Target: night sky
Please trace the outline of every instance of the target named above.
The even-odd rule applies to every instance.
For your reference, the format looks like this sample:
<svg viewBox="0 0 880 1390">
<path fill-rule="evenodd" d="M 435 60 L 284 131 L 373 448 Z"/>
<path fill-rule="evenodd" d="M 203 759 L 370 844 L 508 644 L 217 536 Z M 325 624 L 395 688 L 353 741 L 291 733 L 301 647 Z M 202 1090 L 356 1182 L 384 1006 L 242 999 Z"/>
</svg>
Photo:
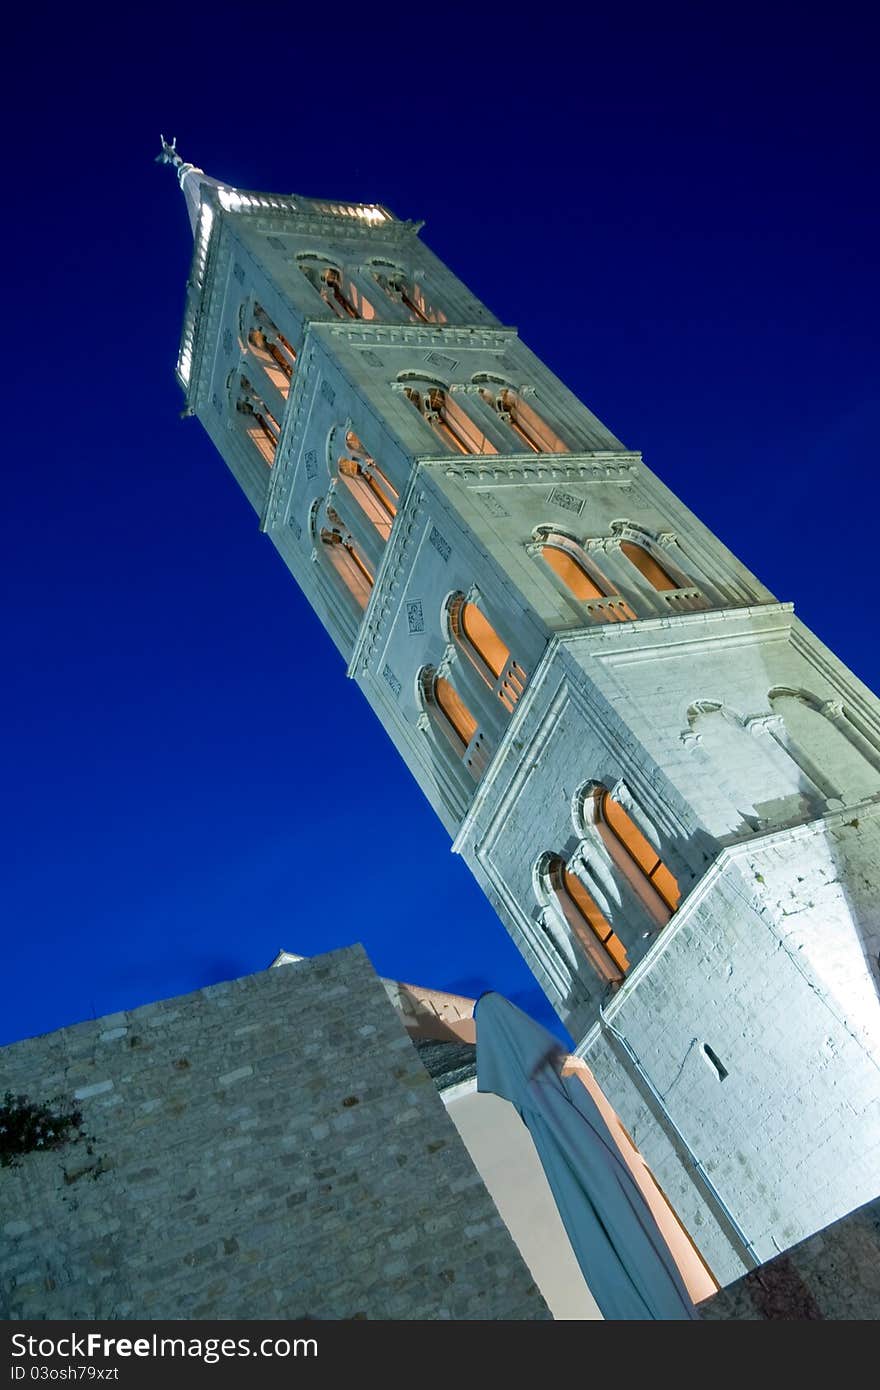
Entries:
<svg viewBox="0 0 880 1390">
<path fill-rule="evenodd" d="M 8 360 L 3 522 L 3 739 L 7 791 L 2 846 L 3 973 L 0 1042 L 23 1037 L 266 967 L 280 946 L 307 955 L 362 939 L 381 974 L 469 993 L 495 987 L 547 1019 L 535 984 L 383 732 L 197 421 L 183 419 L 174 370 L 191 249 L 190 225 L 172 171 L 154 163 L 161 130 L 210 174 L 241 187 L 387 204 L 399 217 L 425 218 L 424 240 L 695 511 L 873 689 L 880 687 L 875 595 L 878 407 L 876 36 L 865 30 L 869 7 L 616 6 L 538 7 L 531 27 L 494 5 L 344 11 L 275 6 L 152 7 L 107 27 L 76 6 L 65 20 L 34 5 L 7 43 L 4 252 Z"/>
</svg>

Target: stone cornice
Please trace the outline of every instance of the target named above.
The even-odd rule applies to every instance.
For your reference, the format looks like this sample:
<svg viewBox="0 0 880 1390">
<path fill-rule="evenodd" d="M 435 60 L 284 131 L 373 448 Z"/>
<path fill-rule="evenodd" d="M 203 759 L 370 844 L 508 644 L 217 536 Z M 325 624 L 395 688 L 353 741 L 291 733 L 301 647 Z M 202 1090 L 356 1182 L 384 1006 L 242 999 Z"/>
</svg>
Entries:
<svg viewBox="0 0 880 1390">
<path fill-rule="evenodd" d="M 431 345 L 462 348 L 499 348 L 517 337 L 517 329 L 501 325 L 442 325 L 364 322 L 341 323 L 337 320 L 309 320 L 315 328 L 334 338 L 342 338 L 355 345 L 376 346 L 383 344 L 393 346 Z"/>
<path fill-rule="evenodd" d="M 638 453 L 630 451 L 581 451 L 576 454 L 539 455 L 521 453 L 504 456 L 473 456 L 467 461 L 450 463 L 451 455 L 433 456 L 421 460 L 426 468 L 442 469 L 446 476 L 476 485 L 518 482 L 539 482 L 545 480 L 555 480 L 591 482 L 624 477 L 628 478 L 639 473 L 641 460 Z"/>
<path fill-rule="evenodd" d="M 417 240 L 422 223 L 387 221 L 374 225 L 332 215 L 323 215 L 312 212 L 271 213 L 264 210 L 223 213 L 230 219 L 245 219 L 255 230 L 268 234 L 305 234 L 336 240 L 343 238 L 376 243 L 400 243 Z"/>
</svg>

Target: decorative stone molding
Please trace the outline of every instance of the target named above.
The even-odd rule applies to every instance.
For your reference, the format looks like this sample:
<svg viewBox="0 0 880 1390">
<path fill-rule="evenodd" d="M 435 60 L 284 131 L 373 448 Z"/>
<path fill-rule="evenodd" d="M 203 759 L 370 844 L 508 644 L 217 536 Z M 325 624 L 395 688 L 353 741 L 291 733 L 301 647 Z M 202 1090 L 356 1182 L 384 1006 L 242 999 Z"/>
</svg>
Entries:
<svg viewBox="0 0 880 1390">
<path fill-rule="evenodd" d="M 315 323 L 334 338 L 341 338 L 355 345 L 375 346 L 380 345 L 408 347 L 415 346 L 444 349 L 450 348 L 503 350 L 506 343 L 516 338 L 516 329 L 483 325 L 475 329 L 462 326 L 419 324 L 381 324 L 371 321 L 341 323 L 322 319 Z"/>
<path fill-rule="evenodd" d="M 780 715 L 771 713 L 763 715 L 754 716 L 744 719 L 743 726 L 753 736 L 758 737 L 765 733 L 777 736 L 786 734 L 784 721 Z"/>
<path fill-rule="evenodd" d="M 607 462 L 606 456 L 576 455 L 582 462 L 574 462 L 571 454 L 541 455 L 541 462 L 524 463 L 524 457 L 522 453 L 508 456 L 492 456 L 492 461 L 457 465 L 449 462 L 448 456 L 427 456 L 421 461 L 428 467 L 443 467 L 445 476 L 470 485 L 476 484 L 482 486 L 496 482 L 519 482 L 535 484 L 547 480 L 576 482 L 619 481 L 631 486 L 631 474 L 638 470 L 630 455 L 619 457 L 620 462 Z M 400 389 L 407 383 L 392 383 L 392 389 Z"/>
<path fill-rule="evenodd" d="M 626 782 L 622 779 L 618 779 L 609 790 L 610 797 L 622 807 L 630 809 L 634 807 L 634 800 L 631 792 Z"/>
<path fill-rule="evenodd" d="M 843 703 L 838 700 L 831 699 L 825 702 L 820 706 L 818 712 L 828 719 L 834 721 L 845 718 L 845 711 Z"/>
</svg>

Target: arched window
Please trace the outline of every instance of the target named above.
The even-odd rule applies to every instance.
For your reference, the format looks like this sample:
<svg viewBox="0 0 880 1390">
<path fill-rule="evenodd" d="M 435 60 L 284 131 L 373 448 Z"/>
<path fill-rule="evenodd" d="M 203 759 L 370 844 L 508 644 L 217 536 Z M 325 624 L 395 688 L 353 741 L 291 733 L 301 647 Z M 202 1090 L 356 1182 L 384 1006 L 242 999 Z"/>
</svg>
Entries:
<svg viewBox="0 0 880 1390">
<path fill-rule="evenodd" d="M 514 434 L 517 440 L 535 453 L 569 453 L 569 447 L 522 394 L 499 379 L 482 374 L 474 378 L 475 383 L 482 383 L 479 388 L 479 395 L 499 416 Z"/>
<path fill-rule="evenodd" d="M 473 649 L 488 667 L 495 677 L 499 677 L 510 659 L 510 652 L 480 609 L 473 602 L 466 602 L 462 605 L 460 617 L 461 630 Z"/>
<path fill-rule="evenodd" d="M 331 565 L 361 610 L 366 609 L 374 582 L 374 577 L 368 564 L 336 513 L 328 506 L 326 515 L 332 526 L 321 528 L 318 538 Z"/>
<path fill-rule="evenodd" d="M 462 454 L 496 454 L 497 450 L 444 386 L 438 383 L 415 377 L 398 378 L 403 384 L 404 394 L 448 447 Z"/>
<path fill-rule="evenodd" d="M 546 879 L 556 898 L 565 919 L 593 966 L 602 978 L 611 983 L 621 983 L 630 964 L 624 945 L 580 878 L 568 868 L 560 856 L 551 856 L 545 870 Z"/>
<path fill-rule="evenodd" d="M 629 605 L 618 595 L 614 595 L 607 581 L 587 558 L 580 546 L 569 538 L 559 533 L 548 531 L 539 535 L 537 546 L 541 558 L 554 573 L 571 596 L 579 602 L 590 605 L 588 614 L 594 621 L 616 622 L 634 620 L 636 615 Z"/>
<path fill-rule="evenodd" d="M 242 375 L 239 379 L 239 392 L 235 407 L 236 411 L 243 419 L 244 431 L 270 468 L 274 461 L 280 430 L 279 423 L 260 396 L 255 391 L 249 379 Z"/>
<path fill-rule="evenodd" d="M 417 683 L 419 699 L 423 709 L 419 727 L 433 732 L 434 751 L 441 754 L 446 773 L 450 774 L 460 793 L 469 798 L 471 793 L 470 782 L 479 782 L 489 764 L 494 746 L 469 704 L 452 680 L 457 680 L 456 674 L 442 675 L 432 666 L 425 666 L 418 674 Z"/>
<path fill-rule="evenodd" d="M 616 863 L 628 871 L 628 876 L 635 886 L 647 886 L 659 899 L 666 921 L 675 912 L 682 897 L 678 883 L 655 849 L 622 806 L 602 787 L 595 792 L 596 819 L 602 839 Z"/>
<path fill-rule="evenodd" d="M 512 712 L 523 692 L 527 679 L 526 673 L 516 660 L 512 660 L 510 650 L 481 610 L 474 602 L 468 601 L 462 593 L 458 593 L 449 602 L 449 616 L 451 632 L 467 655 L 471 665 L 508 712 Z"/>
<path fill-rule="evenodd" d="M 381 263 L 373 262 L 372 267 L 373 278 L 391 302 L 402 304 L 414 322 L 429 323 L 447 323 L 447 316 L 427 300 L 423 288 L 419 283 L 407 276 L 403 270 L 389 263 Z"/>
<path fill-rule="evenodd" d="M 255 304 L 247 337 L 248 348 L 279 393 L 286 399 L 288 395 L 296 361 L 296 352 L 290 343 L 280 332 L 260 305 Z"/>
<path fill-rule="evenodd" d="M 648 581 L 657 591 L 674 590 L 683 587 L 660 563 L 658 559 L 642 545 L 629 540 L 625 540 L 620 542 L 620 550 L 632 564 Z"/>
<path fill-rule="evenodd" d="M 437 676 L 434 682 L 434 696 L 437 705 L 462 744 L 462 753 L 467 748 L 478 728 L 477 722 L 453 686 L 445 677 Z"/>
<path fill-rule="evenodd" d="M 346 275 L 340 267 L 319 257 L 303 256 L 298 258 L 298 266 L 324 302 L 340 319 L 359 319 L 370 320 L 375 317 L 375 309 L 352 278 Z"/>
<path fill-rule="evenodd" d="M 343 483 L 382 538 L 387 542 L 397 510 L 399 495 L 397 490 L 365 449 L 356 435 L 350 431 L 346 434 L 346 452 L 338 459 L 338 471 Z"/>
</svg>

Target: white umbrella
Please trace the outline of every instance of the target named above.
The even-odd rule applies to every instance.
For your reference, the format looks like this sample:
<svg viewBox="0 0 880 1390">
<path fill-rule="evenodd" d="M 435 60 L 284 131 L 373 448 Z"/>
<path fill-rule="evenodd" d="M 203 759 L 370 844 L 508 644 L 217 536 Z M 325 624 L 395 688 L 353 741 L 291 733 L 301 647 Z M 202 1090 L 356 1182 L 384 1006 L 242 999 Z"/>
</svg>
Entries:
<svg viewBox="0 0 880 1390">
<path fill-rule="evenodd" d="M 698 1314 L 646 1202 L 622 1158 L 597 1107 L 576 1075 L 563 1076 L 559 1073 L 567 1052 L 554 1036 L 502 996 L 494 992 L 482 995 L 475 1007 L 478 1091 L 492 1092 L 512 1102 L 529 1129 L 576 1258 L 604 1318 L 613 1320 L 698 1319 Z"/>
</svg>

